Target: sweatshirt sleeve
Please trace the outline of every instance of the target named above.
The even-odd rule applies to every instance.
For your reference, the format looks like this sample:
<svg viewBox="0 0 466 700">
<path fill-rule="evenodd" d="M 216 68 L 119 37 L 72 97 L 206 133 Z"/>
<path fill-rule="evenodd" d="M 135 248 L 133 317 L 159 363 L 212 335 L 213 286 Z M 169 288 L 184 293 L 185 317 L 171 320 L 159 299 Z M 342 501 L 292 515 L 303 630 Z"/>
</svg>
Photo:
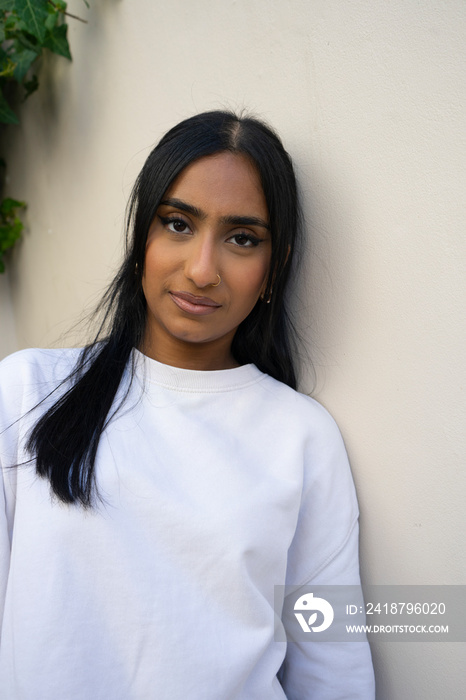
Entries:
<svg viewBox="0 0 466 700">
<path fill-rule="evenodd" d="M 11 527 L 14 510 L 14 497 L 16 474 L 16 469 L 13 465 L 18 464 L 19 446 L 19 419 L 22 407 L 22 384 L 21 371 L 16 361 L 20 354 L 18 353 L 7 358 L 0 363 L 0 632 L 2 627 L 6 592 L 7 588 L 10 564 L 11 538 Z"/>
<path fill-rule="evenodd" d="M 302 501 L 295 534 L 289 550 L 286 581 L 288 586 L 293 586 L 293 600 L 299 598 L 301 586 L 307 593 L 312 585 L 360 585 L 358 543 L 358 507 L 354 485 L 342 437 L 333 419 L 319 404 L 313 401 L 312 432 L 305 454 Z M 320 642 L 315 634 L 311 641 L 288 641 L 286 657 L 279 676 L 288 700 L 373 700 L 375 694 L 373 670 L 368 642 Z"/>
<path fill-rule="evenodd" d="M 30 349 L 16 352 L 0 362 L 0 626 L 2 620 L 10 566 L 10 554 L 16 503 L 16 493 L 18 477 L 26 468 L 29 457 L 24 448 L 24 443 L 30 429 L 46 406 L 40 404 L 69 372 L 70 362 L 74 360 L 75 350 L 61 351 Z"/>
<path fill-rule="evenodd" d="M 7 521 L 3 476 L 3 467 L 0 460 L 0 468 L 2 472 L 2 478 L 0 486 L 0 639 L 2 626 L 4 605 L 10 562 L 10 546 Z"/>
</svg>

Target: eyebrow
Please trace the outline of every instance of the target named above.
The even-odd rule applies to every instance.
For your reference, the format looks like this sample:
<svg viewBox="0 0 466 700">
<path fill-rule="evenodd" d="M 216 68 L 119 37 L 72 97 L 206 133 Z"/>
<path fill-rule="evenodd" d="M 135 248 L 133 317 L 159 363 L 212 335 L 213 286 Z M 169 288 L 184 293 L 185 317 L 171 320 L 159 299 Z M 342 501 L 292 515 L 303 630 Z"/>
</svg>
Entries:
<svg viewBox="0 0 466 700">
<path fill-rule="evenodd" d="M 221 218 L 220 221 L 223 224 L 228 224 L 238 226 L 259 226 L 271 231 L 270 226 L 266 221 L 259 217 L 251 216 L 228 215 Z M 160 202 L 160 205 L 169 206 L 173 207 L 192 215 L 201 220 L 206 218 L 207 214 L 197 207 L 176 198 L 168 198 Z"/>
</svg>

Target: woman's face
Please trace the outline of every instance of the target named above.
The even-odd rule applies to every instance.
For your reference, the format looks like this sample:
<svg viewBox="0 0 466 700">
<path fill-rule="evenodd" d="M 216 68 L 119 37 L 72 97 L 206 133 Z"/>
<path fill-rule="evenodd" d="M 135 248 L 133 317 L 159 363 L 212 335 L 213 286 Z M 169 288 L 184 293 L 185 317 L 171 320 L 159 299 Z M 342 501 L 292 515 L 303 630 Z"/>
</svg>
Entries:
<svg viewBox="0 0 466 700">
<path fill-rule="evenodd" d="M 271 258 L 271 236 L 266 202 L 256 168 L 245 156 L 224 152 L 201 158 L 185 168 L 166 192 L 148 232 L 143 279 L 143 289 L 147 304 L 147 316 L 143 352 L 153 358 L 170 365 L 196 369 L 224 369 L 237 365 L 231 354 L 231 344 L 237 327 L 249 314 L 265 289 Z"/>
</svg>

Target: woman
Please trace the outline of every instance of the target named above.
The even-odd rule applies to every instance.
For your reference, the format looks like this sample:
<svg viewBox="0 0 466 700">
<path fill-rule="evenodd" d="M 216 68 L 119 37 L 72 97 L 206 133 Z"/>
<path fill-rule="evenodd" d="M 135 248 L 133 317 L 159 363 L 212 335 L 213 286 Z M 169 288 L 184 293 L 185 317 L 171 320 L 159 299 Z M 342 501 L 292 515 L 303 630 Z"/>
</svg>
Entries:
<svg viewBox="0 0 466 700">
<path fill-rule="evenodd" d="M 299 216 L 293 167 L 278 137 L 260 122 L 223 112 L 210 112 L 189 119 L 171 129 L 149 156 L 136 182 L 128 212 L 128 244 L 125 259 L 101 305 L 105 317 L 95 342 L 83 350 L 33 350 L 16 353 L 0 365 L 2 423 L 1 450 L 4 484 L 3 564 L 4 609 L 0 663 L 0 684 L 9 699 L 124 700 L 267 700 L 271 698 L 372 698 L 374 685 L 367 645 L 275 642 L 274 585 L 358 584 L 357 503 L 344 448 L 336 425 L 320 405 L 297 392 L 285 305 L 285 292 L 295 248 Z"/>
</svg>

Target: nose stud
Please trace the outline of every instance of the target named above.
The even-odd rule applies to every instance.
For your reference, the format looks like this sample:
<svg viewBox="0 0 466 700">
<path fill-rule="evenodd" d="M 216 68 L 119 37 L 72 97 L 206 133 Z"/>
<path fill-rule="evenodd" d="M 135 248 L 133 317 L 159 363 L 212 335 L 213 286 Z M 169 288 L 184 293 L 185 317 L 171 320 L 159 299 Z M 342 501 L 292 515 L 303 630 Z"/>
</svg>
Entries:
<svg viewBox="0 0 466 700">
<path fill-rule="evenodd" d="M 215 284 L 211 284 L 212 287 L 216 287 L 219 286 L 220 282 L 221 282 L 221 278 L 219 274 L 217 272 L 218 282 Z"/>
</svg>

